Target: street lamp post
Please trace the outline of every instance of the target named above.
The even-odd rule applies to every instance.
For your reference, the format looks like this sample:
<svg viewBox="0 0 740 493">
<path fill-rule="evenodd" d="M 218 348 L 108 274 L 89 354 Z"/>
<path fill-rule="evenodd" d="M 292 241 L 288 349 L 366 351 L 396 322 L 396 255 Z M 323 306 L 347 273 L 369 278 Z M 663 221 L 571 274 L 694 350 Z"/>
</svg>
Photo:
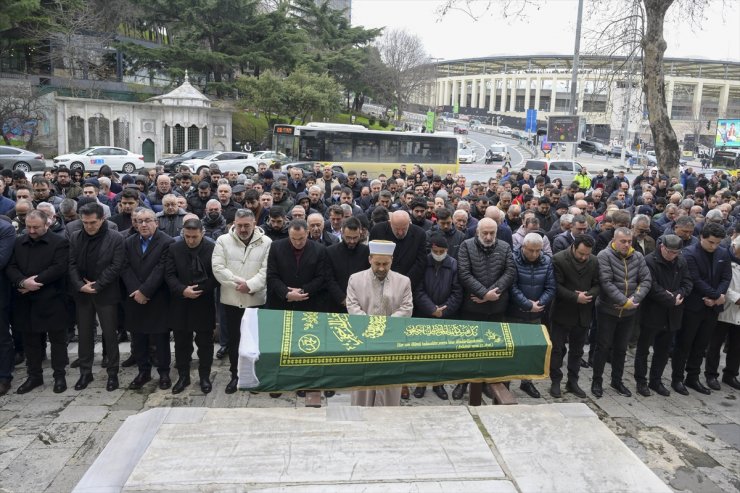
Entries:
<svg viewBox="0 0 740 493">
<path fill-rule="evenodd" d="M 578 9 L 576 32 L 574 51 L 572 71 L 570 94 L 570 114 L 575 116 L 577 113 L 577 91 L 578 73 L 580 50 L 580 44 L 582 20 L 583 8 L 583 0 L 579 0 Z M 574 160 L 576 157 L 577 143 L 573 144 L 572 155 Z M 556 101 L 552 101 L 553 110 L 554 109 Z"/>
</svg>

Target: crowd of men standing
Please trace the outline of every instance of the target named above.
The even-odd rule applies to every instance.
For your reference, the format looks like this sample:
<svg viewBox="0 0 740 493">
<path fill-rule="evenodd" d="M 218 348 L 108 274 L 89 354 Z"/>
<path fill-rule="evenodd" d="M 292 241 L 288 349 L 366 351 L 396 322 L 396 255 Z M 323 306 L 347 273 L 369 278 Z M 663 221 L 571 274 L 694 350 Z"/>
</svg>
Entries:
<svg viewBox="0 0 740 493">
<path fill-rule="evenodd" d="M 240 321 L 247 307 L 336 312 L 348 311 L 348 284 L 366 286 L 373 311 L 400 316 L 546 324 L 553 342 L 550 395 L 560 397 L 566 353 L 566 391 L 585 398 L 578 381 L 581 368 L 593 368 L 591 394 L 601 398 L 606 364 L 610 363 L 610 386 L 622 396 L 632 395 L 623 380 L 628 345 L 636 346 L 634 375 L 637 393 L 670 395 L 661 378 L 670 359 L 670 388 L 679 393 L 720 391 L 721 383 L 740 390 L 740 225 L 736 183 L 720 173 L 707 178 L 689 169 L 676 181 L 647 170 L 631 183 L 622 174 L 608 171 L 564 185 L 545 174 L 511 173 L 505 166 L 485 183 L 467 183 L 465 176 L 402 166 L 371 181 L 366 172 L 339 175 L 317 163 L 312 174 L 293 167 L 285 176 L 262 165 L 253 179 L 212 168 L 195 177 L 185 171 L 171 175 L 155 169 L 119 178 L 105 166 L 97 176 L 77 181 L 66 167 L 32 177 L 2 170 L 0 197 L 0 396 L 10 391 L 15 365 L 26 362 L 27 378 L 15 391 L 22 395 L 44 384 L 42 365 L 49 346 L 54 392 L 66 392 L 68 366 L 80 369 L 74 388 L 82 391 L 93 379 L 95 336 L 100 326 L 107 391 L 119 388 L 119 366 L 138 366 L 138 373 L 127 387 L 140 390 L 158 373 L 158 388 L 178 393 L 191 385 L 190 370 L 195 342 L 200 390 L 210 393 L 212 358 L 229 358 L 231 376 L 225 392 L 236 392 Z M 382 301 L 401 280 L 408 278 L 414 305 L 391 310 Z M 373 261 L 367 244 L 372 240 L 393 243 L 390 277 L 381 259 Z M 66 345 L 76 337 L 79 358 L 70 364 Z M 520 388 L 534 398 L 541 394 L 531 381 L 521 381 Z M 122 362 L 118 342 L 131 340 L 131 355 Z M 462 382 L 454 387 L 451 397 L 461 400 L 468 386 Z M 721 379 L 719 369 L 722 347 L 728 354 Z M 442 399 L 449 398 L 444 385 L 432 389 Z M 350 312 L 362 312 L 352 294 Z M 417 386 L 413 396 L 424 397 L 426 388 Z M 178 371 L 175 384 L 169 379 L 172 365 Z M 174 338 L 174 366 L 169 348 Z"/>
</svg>

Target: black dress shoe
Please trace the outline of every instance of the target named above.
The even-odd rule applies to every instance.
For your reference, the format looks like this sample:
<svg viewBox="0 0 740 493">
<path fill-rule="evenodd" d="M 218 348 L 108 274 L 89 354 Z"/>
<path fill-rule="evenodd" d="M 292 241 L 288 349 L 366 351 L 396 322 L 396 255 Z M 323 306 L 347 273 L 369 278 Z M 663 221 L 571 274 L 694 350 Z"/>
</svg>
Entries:
<svg viewBox="0 0 740 493">
<path fill-rule="evenodd" d="M 572 393 L 577 397 L 582 399 L 587 397 L 586 392 L 582 390 L 576 381 L 568 381 L 566 384 L 566 390 L 571 393 Z"/>
<path fill-rule="evenodd" d="M 686 387 L 682 381 L 673 381 L 671 385 L 673 389 L 673 390 L 682 395 L 686 396 L 690 395 Z"/>
<path fill-rule="evenodd" d="M 413 393 L 414 397 L 417 398 L 423 398 L 425 394 L 426 390 L 426 386 L 419 386 L 417 387 L 416 387 Z"/>
<path fill-rule="evenodd" d="M 642 396 L 647 397 L 651 396 L 652 394 L 649 388 L 647 383 L 641 382 L 643 383 L 637 383 L 636 386 L 637 393 Z"/>
<path fill-rule="evenodd" d="M 170 374 L 165 373 L 161 374 L 160 373 L 159 383 L 158 385 L 161 390 L 165 390 L 170 388 L 172 385 L 171 379 L 169 375 Z"/>
<path fill-rule="evenodd" d="M 698 378 L 687 378 L 684 383 L 686 387 L 690 388 L 702 394 L 706 395 L 710 395 L 711 391 L 700 382 Z"/>
<path fill-rule="evenodd" d="M 324 391 L 324 396 L 327 398 L 333 397 L 335 395 L 335 391 L 331 390 L 328 390 Z"/>
<path fill-rule="evenodd" d="M 35 388 L 43 385 L 43 379 L 41 378 L 29 377 L 24 383 L 19 386 L 16 392 L 18 394 L 24 394 L 29 392 Z"/>
<path fill-rule="evenodd" d="M 614 389 L 621 395 L 625 396 L 626 397 L 631 397 L 632 395 L 631 391 L 623 384 L 624 383 L 620 381 L 618 382 L 613 382 L 609 385 Z"/>
<path fill-rule="evenodd" d="M 56 393 L 62 393 L 66 391 L 67 389 L 67 385 L 66 380 L 64 377 L 54 378 L 53 392 Z"/>
<path fill-rule="evenodd" d="M 126 368 L 135 366 L 136 364 L 136 360 L 133 355 L 130 355 L 127 359 L 122 362 L 121 361 L 121 366 Z"/>
<path fill-rule="evenodd" d="M 402 386 L 401 397 L 401 399 L 406 400 L 408 400 L 410 396 L 410 394 L 408 386 Z"/>
<path fill-rule="evenodd" d="M 110 392 L 115 390 L 119 388 L 119 380 L 117 375 L 109 375 L 106 386 L 106 390 Z"/>
<path fill-rule="evenodd" d="M 129 385 L 129 389 L 136 390 L 140 389 L 148 382 L 152 380 L 150 372 L 139 372 L 137 376 L 134 379 Z"/>
<path fill-rule="evenodd" d="M 81 374 L 78 380 L 75 385 L 75 390 L 82 390 L 86 388 L 94 379 L 92 373 L 85 373 Z"/>
<path fill-rule="evenodd" d="M 0 396 L 6 395 L 9 391 L 11 387 L 10 381 L 3 380 L 1 381 L 0 382 Z"/>
<path fill-rule="evenodd" d="M 80 364 L 80 362 L 79 357 L 71 362 L 70 367 L 74 369 L 79 368 Z"/>
<path fill-rule="evenodd" d="M 109 359 L 107 355 L 104 355 L 101 362 L 101 367 L 103 368 L 107 368 L 109 365 Z"/>
<path fill-rule="evenodd" d="M 463 397 L 467 389 L 467 383 L 462 383 L 464 384 L 457 384 L 454 388 L 452 392 L 452 396 L 453 400 L 461 400 Z"/>
<path fill-rule="evenodd" d="M 600 398 L 603 396 L 603 392 L 602 383 L 592 382 L 591 388 L 591 392 L 595 397 Z"/>
<path fill-rule="evenodd" d="M 482 393 L 487 397 L 492 400 L 494 399 L 490 384 L 483 381 L 482 386 Z"/>
<path fill-rule="evenodd" d="M 236 377 L 232 377 L 230 381 L 227 385 L 225 389 L 225 393 L 228 394 L 232 394 L 236 392 L 237 390 L 238 382 L 238 378 Z"/>
<path fill-rule="evenodd" d="M 306 391 L 304 390 L 300 390 L 296 392 L 297 397 L 304 398 L 305 398 L 306 394 Z"/>
<path fill-rule="evenodd" d="M 533 398 L 540 398 L 541 394 L 539 392 L 535 387 L 531 381 L 522 381 L 519 388 Z"/>
<path fill-rule="evenodd" d="M 212 390 L 212 385 L 210 379 L 207 377 L 201 377 L 200 380 L 200 385 L 201 391 L 205 394 L 209 394 Z"/>
<path fill-rule="evenodd" d="M 217 359 L 223 359 L 224 357 L 228 355 L 228 347 L 224 346 L 222 346 L 217 350 L 216 355 Z"/>
<path fill-rule="evenodd" d="M 553 382 L 551 385 L 549 393 L 554 398 L 561 398 L 562 396 L 560 385 L 560 383 Z"/>
<path fill-rule="evenodd" d="M 660 382 L 659 381 L 657 382 L 650 382 L 648 386 L 649 388 L 650 389 L 654 391 L 658 394 L 662 396 L 666 396 L 666 397 L 670 395 L 670 391 Z"/>
<path fill-rule="evenodd" d="M 281 397 L 282 393 L 269 393 L 269 396 L 272 398 L 277 398 Z"/>
<path fill-rule="evenodd" d="M 443 385 L 438 385 L 440 386 L 433 386 L 432 388 L 433 392 L 442 400 L 446 400 L 445 401 L 449 400 L 449 397 Z"/>
<path fill-rule="evenodd" d="M 739 381 L 737 377 L 731 377 L 727 375 L 723 375 L 722 382 L 737 390 L 740 390 L 740 379 Z"/>
<path fill-rule="evenodd" d="M 715 377 L 707 377 L 706 379 L 707 387 L 708 387 L 712 390 L 719 391 L 721 390 L 721 386 L 717 378 Z"/>
<path fill-rule="evenodd" d="M 189 375 L 187 376 L 180 376 L 172 388 L 172 394 L 178 394 L 184 391 L 186 387 L 188 387 L 191 383 Z"/>
</svg>

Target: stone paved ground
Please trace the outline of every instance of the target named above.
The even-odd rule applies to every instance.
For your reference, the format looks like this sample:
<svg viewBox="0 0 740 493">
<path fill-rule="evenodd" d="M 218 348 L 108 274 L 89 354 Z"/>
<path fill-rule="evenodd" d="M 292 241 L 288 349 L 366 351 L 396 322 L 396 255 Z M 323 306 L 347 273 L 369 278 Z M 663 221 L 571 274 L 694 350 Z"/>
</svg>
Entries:
<svg viewBox="0 0 740 493">
<path fill-rule="evenodd" d="M 46 385 L 25 395 L 10 394 L 0 398 L 0 492 L 67 492 L 71 490 L 127 417 L 149 408 L 163 406 L 234 407 L 302 407 L 303 401 L 291 393 L 277 399 L 245 392 L 229 395 L 223 392 L 228 379 L 228 361 L 215 359 L 213 371 L 214 392 L 204 395 L 196 384 L 178 396 L 158 389 L 154 380 L 140 391 L 123 390 L 105 392 L 106 371 L 99 367 L 101 347 L 98 343 L 94 382 L 84 391 L 75 391 L 73 387 L 78 375 L 75 369 L 67 377 L 69 390 L 62 394 L 53 394 L 51 372 L 47 365 L 45 372 Z M 723 386 L 723 390 L 703 397 L 692 391 L 689 397 L 673 395 L 665 399 L 660 396 L 623 398 L 607 387 L 602 399 L 586 398 L 585 402 L 620 439 L 664 481 L 676 491 L 699 492 L 740 492 L 740 393 Z M 521 403 L 555 402 L 547 393 L 549 382 L 534 382 L 544 396 L 541 400 L 531 399 L 512 384 L 514 391 Z M 460 401 L 441 401 L 429 391 L 426 398 L 405 400 L 404 405 L 463 405 Z M 324 403 L 330 405 L 349 405 L 349 394 L 341 392 Z M 136 369 L 122 369 L 120 380 L 124 387 L 134 378 Z M 18 366 L 12 392 L 25 380 L 25 369 Z M 633 357 L 629 354 L 625 382 L 634 393 L 630 370 Z M 590 369 L 582 371 L 582 388 L 590 389 Z M 580 402 L 571 394 L 565 393 L 560 402 Z M 70 344 L 70 359 L 76 358 L 77 344 Z M 127 357 L 130 345 L 121 343 L 122 356 Z"/>
</svg>

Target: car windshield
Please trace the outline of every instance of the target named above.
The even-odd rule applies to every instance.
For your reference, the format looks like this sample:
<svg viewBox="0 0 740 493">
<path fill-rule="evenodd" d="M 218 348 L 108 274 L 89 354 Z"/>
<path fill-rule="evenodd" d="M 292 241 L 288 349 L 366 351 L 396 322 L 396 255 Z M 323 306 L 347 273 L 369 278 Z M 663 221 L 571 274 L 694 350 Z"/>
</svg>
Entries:
<svg viewBox="0 0 740 493">
<path fill-rule="evenodd" d="M 500 152 L 502 153 L 506 151 L 506 147 L 504 146 L 491 145 L 490 148 L 492 152 Z"/>
<path fill-rule="evenodd" d="M 544 169 L 545 169 L 545 161 L 542 161 L 530 160 L 526 162 L 525 169 L 529 170 L 540 171 Z"/>
</svg>

